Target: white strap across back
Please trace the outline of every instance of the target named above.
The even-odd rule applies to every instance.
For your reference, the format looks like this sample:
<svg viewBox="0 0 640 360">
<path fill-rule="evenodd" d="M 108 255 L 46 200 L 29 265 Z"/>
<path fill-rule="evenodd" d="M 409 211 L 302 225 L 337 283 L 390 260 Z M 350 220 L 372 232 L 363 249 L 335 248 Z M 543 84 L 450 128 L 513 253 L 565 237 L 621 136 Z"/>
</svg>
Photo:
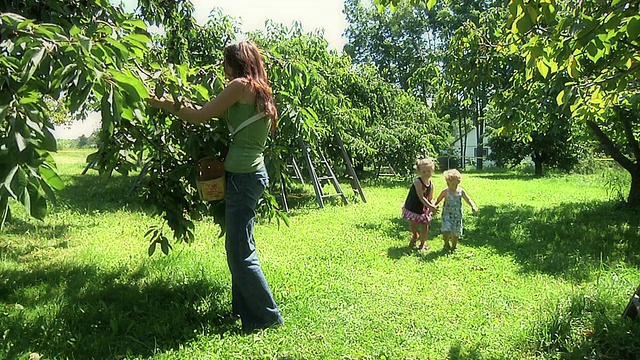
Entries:
<svg viewBox="0 0 640 360">
<path fill-rule="evenodd" d="M 249 118 L 243 122 L 236 128 L 235 129 L 230 125 L 232 124 L 227 123 L 229 131 L 230 131 L 230 136 L 232 139 L 234 135 L 242 129 L 256 121 L 265 117 L 267 113 L 263 112 L 261 112 Z"/>
</svg>

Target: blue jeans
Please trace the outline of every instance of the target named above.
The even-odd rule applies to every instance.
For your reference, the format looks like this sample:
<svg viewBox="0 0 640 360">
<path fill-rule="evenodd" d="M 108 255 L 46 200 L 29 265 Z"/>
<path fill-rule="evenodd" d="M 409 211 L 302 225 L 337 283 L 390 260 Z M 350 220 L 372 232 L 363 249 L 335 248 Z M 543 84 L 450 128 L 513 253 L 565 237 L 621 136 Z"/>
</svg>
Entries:
<svg viewBox="0 0 640 360">
<path fill-rule="evenodd" d="M 256 250 L 253 234 L 255 211 L 258 201 L 262 196 L 269 182 L 265 167 L 253 173 L 226 173 L 226 206 L 225 210 L 226 232 L 225 244 L 228 264 L 232 278 L 232 307 L 234 314 L 240 315 L 243 330 L 247 332 L 268 327 L 272 325 L 284 323 L 262 271 Z"/>
</svg>

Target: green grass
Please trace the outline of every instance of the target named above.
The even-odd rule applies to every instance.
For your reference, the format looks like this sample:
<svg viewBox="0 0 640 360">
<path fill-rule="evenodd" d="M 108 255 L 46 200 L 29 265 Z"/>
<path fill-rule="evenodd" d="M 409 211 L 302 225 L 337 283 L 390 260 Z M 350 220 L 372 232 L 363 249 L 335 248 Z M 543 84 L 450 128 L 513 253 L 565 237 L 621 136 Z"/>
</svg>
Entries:
<svg viewBox="0 0 640 360">
<path fill-rule="evenodd" d="M 14 218 L 0 236 L 0 333 L 0 359 L 26 359 L 34 352 L 48 359 L 461 359 L 635 359 L 640 350 L 639 324 L 620 316 L 640 278 L 640 223 L 636 212 L 620 208 L 603 190 L 603 174 L 559 176 L 536 179 L 510 172 L 464 174 L 462 185 L 481 209 L 475 218 L 466 207 L 465 234 L 456 253 L 443 253 L 438 216 L 432 224 L 428 252 L 408 249 L 410 235 L 399 213 L 410 182 L 390 179 L 363 182 L 367 204 L 351 195 L 348 207 L 336 201 L 318 210 L 309 187 L 297 189 L 289 227 L 263 222 L 255 230 L 262 266 L 287 324 L 245 337 L 236 326 L 220 321 L 230 310 L 230 277 L 225 261 L 223 241 L 211 221 L 198 222 L 194 245 L 175 244 L 171 254 L 148 257 L 144 234 L 149 226 L 161 223 L 127 194 L 136 177 L 101 178 L 93 170 L 81 176 L 87 151 L 62 151 L 55 156 L 67 185 L 45 222 L 30 219 L 13 203 Z M 438 174 L 434 178 L 437 191 L 445 186 Z"/>
</svg>

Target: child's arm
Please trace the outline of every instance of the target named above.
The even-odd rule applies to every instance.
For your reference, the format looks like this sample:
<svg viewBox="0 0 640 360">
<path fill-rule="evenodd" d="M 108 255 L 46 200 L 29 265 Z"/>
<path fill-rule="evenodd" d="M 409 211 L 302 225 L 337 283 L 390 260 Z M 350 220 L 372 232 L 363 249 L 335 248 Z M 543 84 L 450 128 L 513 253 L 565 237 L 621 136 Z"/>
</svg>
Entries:
<svg viewBox="0 0 640 360">
<path fill-rule="evenodd" d="M 476 215 L 477 215 L 478 211 L 476 204 L 471 200 L 464 189 L 462 189 L 462 196 L 465 200 L 469 206 L 471 206 L 473 214 Z"/>
<path fill-rule="evenodd" d="M 438 211 L 438 207 L 433 202 L 434 187 L 433 184 L 431 184 L 429 192 L 426 197 L 422 197 L 422 201 L 425 206 L 428 207 L 435 215 Z"/>
<path fill-rule="evenodd" d="M 446 194 L 446 190 L 443 190 L 438 197 L 435 203 L 435 207 L 436 206 L 445 198 Z"/>
<path fill-rule="evenodd" d="M 420 180 L 416 179 L 413 184 L 416 190 L 416 194 L 418 194 L 418 199 L 422 202 L 423 206 L 427 207 L 431 209 L 434 207 L 425 196 L 421 195 L 423 194 L 422 182 Z"/>
</svg>

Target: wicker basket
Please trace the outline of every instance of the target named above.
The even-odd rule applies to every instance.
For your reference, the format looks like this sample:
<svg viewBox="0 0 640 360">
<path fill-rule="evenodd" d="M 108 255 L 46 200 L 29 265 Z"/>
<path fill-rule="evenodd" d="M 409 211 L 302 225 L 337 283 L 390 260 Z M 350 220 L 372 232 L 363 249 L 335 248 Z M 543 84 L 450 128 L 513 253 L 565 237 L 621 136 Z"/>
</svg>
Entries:
<svg viewBox="0 0 640 360">
<path fill-rule="evenodd" d="M 210 201 L 223 200 L 225 193 L 225 174 L 224 165 L 217 157 L 206 157 L 199 160 L 198 165 L 197 187 L 201 198 L 205 201 Z"/>
</svg>

